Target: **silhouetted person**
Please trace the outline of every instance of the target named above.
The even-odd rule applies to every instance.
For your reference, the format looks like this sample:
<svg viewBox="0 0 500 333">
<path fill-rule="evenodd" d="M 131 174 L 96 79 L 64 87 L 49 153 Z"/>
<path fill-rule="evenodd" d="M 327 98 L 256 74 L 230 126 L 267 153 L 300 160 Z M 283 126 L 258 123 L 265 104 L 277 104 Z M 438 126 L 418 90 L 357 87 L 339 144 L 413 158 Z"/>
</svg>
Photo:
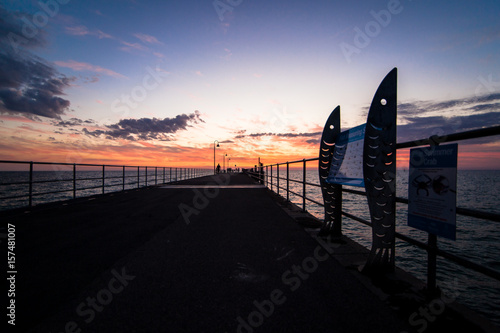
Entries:
<svg viewBox="0 0 500 333">
<path fill-rule="evenodd" d="M 219 173 L 220 173 L 220 164 L 218 164 L 216 168 L 216 172 Z"/>
</svg>

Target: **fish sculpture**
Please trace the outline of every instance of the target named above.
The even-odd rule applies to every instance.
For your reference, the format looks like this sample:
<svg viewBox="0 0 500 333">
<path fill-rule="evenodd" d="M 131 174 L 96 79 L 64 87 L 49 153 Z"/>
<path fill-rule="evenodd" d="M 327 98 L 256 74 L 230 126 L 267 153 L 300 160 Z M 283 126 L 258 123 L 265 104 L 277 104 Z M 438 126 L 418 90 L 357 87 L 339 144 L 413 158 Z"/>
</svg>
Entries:
<svg viewBox="0 0 500 333">
<path fill-rule="evenodd" d="M 375 94 L 369 110 L 366 126 L 363 150 L 363 175 L 372 225 L 372 247 L 364 271 L 377 270 L 375 271 L 393 270 L 395 257 L 395 220 L 396 198 L 396 128 L 397 106 L 397 68 L 393 68 L 382 81 Z"/>
<path fill-rule="evenodd" d="M 341 235 L 341 221 L 342 199 L 342 185 L 327 183 L 326 181 L 328 177 L 334 156 L 335 147 L 335 143 L 340 133 L 340 106 L 337 106 L 332 112 L 326 122 L 321 139 L 319 155 L 319 179 L 324 203 L 325 217 L 324 222 L 318 235 L 323 237 L 330 236 L 338 239 Z"/>
</svg>

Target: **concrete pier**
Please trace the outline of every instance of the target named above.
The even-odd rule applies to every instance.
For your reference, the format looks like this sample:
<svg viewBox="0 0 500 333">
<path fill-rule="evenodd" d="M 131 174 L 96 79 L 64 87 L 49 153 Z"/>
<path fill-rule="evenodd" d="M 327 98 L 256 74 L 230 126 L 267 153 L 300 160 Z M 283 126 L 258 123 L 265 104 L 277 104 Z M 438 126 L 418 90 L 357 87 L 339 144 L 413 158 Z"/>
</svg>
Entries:
<svg viewBox="0 0 500 333">
<path fill-rule="evenodd" d="M 284 208 L 282 202 L 266 189 L 242 174 L 225 174 L 189 180 L 170 185 L 157 186 L 38 206 L 28 212 L 21 210 L 0 213 L 1 219 L 16 225 L 17 263 L 18 271 L 16 289 L 16 331 L 45 332 L 351 332 L 415 332 L 425 327 L 425 332 L 459 329 L 477 332 L 480 328 L 451 309 L 429 318 L 418 312 L 430 302 L 410 293 L 421 287 L 409 279 L 401 280 L 399 274 L 374 278 L 362 275 L 357 269 L 367 251 L 345 237 L 341 244 L 315 238 L 313 218 Z M 296 221 L 308 221 L 308 228 Z"/>
</svg>

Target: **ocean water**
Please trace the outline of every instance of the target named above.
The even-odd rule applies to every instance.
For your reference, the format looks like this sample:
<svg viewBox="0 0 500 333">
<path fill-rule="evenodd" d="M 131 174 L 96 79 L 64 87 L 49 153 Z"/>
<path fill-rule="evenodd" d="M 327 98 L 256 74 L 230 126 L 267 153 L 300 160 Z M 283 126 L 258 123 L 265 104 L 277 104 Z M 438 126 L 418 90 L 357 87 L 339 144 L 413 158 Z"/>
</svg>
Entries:
<svg viewBox="0 0 500 333">
<path fill-rule="evenodd" d="M 103 183 L 105 193 L 120 191 L 124 188 L 130 189 L 185 179 L 190 176 L 184 171 L 172 169 L 172 174 L 168 167 L 163 175 L 163 168 L 158 168 L 155 174 L 155 169 L 149 167 L 147 171 L 142 167 L 138 172 L 136 168 L 128 168 L 125 172 L 125 187 L 123 185 L 123 169 L 119 168 L 109 168 L 105 170 L 105 176 L 103 181 L 102 170 L 96 171 L 76 170 L 76 198 L 85 197 L 103 193 Z M 70 199 L 73 199 L 73 171 L 59 170 L 52 171 L 34 171 L 32 190 L 33 196 L 32 205 Z M 0 175 L 0 198 L 18 196 L 25 197 L 10 199 L 0 199 L 0 210 L 10 209 L 28 206 L 30 200 L 27 196 L 29 192 L 29 172 L 23 171 L 2 171 Z M 213 170 L 199 170 L 197 176 L 212 174 Z M 60 193 L 42 194 L 56 191 Z"/>
<path fill-rule="evenodd" d="M 438 285 L 446 294 L 455 296 L 458 301 L 481 314 L 500 326 L 500 282 L 438 257 L 437 262 L 437 273 Z M 500 271 L 500 223 L 465 216 L 457 215 L 457 222 L 456 242 L 438 237 L 438 247 L 449 252 L 493 269 Z M 472 171 L 458 170 L 457 179 L 457 206 L 489 212 L 500 213 L 499 199 L 500 195 L 500 171 Z M 396 244 L 396 265 L 425 282 L 427 278 L 427 252 L 403 241 L 398 240 Z M 371 247 L 371 228 L 349 218 L 343 216 L 342 229 L 344 234 L 367 248 Z M 343 192 L 343 210 L 369 221 L 370 217 L 366 197 Z M 427 233 L 407 226 L 407 205 L 397 203 L 396 224 L 396 231 L 427 244 Z M 397 197 L 408 198 L 408 170 L 397 170 Z M 307 200 L 306 207 L 308 212 L 320 219 L 324 219 L 324 208 Z M 317 202 L 323 202 L 320 187 L 306 185 L 306 195 Z M 318 170 L 308 169 L 306 175 L 307 182 L 319 185 Z M 302 194 L 302 183 L 289 182 L 289 190 Z M 303 170 L 290 170 L 290 178 L 302 181 Z M 290 200 L 301 207 L 303 199 L 290 193 Z M 280 177 L 286 177 L 286 167 L 280 167 Z M 286 188 L 286 181 L 280 179 L 280 187 Z M 286 190 L 280 189 L 280 195 L 286 197 Z M 276 179 L 273 179 L 273 190 L 276 191 Z M 364 189 L 356 187 L 345 187 L 363 191 Z M 273 175 L 278 175 L 274 166 Z"/>
</svg>

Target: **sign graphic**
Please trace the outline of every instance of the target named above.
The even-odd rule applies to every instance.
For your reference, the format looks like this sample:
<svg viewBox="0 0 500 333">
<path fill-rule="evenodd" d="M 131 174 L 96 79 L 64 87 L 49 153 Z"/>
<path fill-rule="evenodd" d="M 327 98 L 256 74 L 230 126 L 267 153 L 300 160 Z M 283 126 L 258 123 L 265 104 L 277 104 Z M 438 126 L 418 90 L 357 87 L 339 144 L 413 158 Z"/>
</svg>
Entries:
<svg viewBox="0 0 500 333">
<path fill-rule="evenodd" d="M 408 196 L 409 200 L 408 209 L 408 225 L 415 228 L 443 237 L 454 240 L 456 239 L 456 192 L 457 160 L 458 144 L 410 149 L 410 164 L 408 186 Z"/>
<path fill-rule="evenodd" d="M 327 183 L 364 187 L 363 168 L 363 147 L 366 124 L 363 124 L 341 133 L 340 134 L 336 142 L 329 175 L 326 181 Z"/>
</svg>

